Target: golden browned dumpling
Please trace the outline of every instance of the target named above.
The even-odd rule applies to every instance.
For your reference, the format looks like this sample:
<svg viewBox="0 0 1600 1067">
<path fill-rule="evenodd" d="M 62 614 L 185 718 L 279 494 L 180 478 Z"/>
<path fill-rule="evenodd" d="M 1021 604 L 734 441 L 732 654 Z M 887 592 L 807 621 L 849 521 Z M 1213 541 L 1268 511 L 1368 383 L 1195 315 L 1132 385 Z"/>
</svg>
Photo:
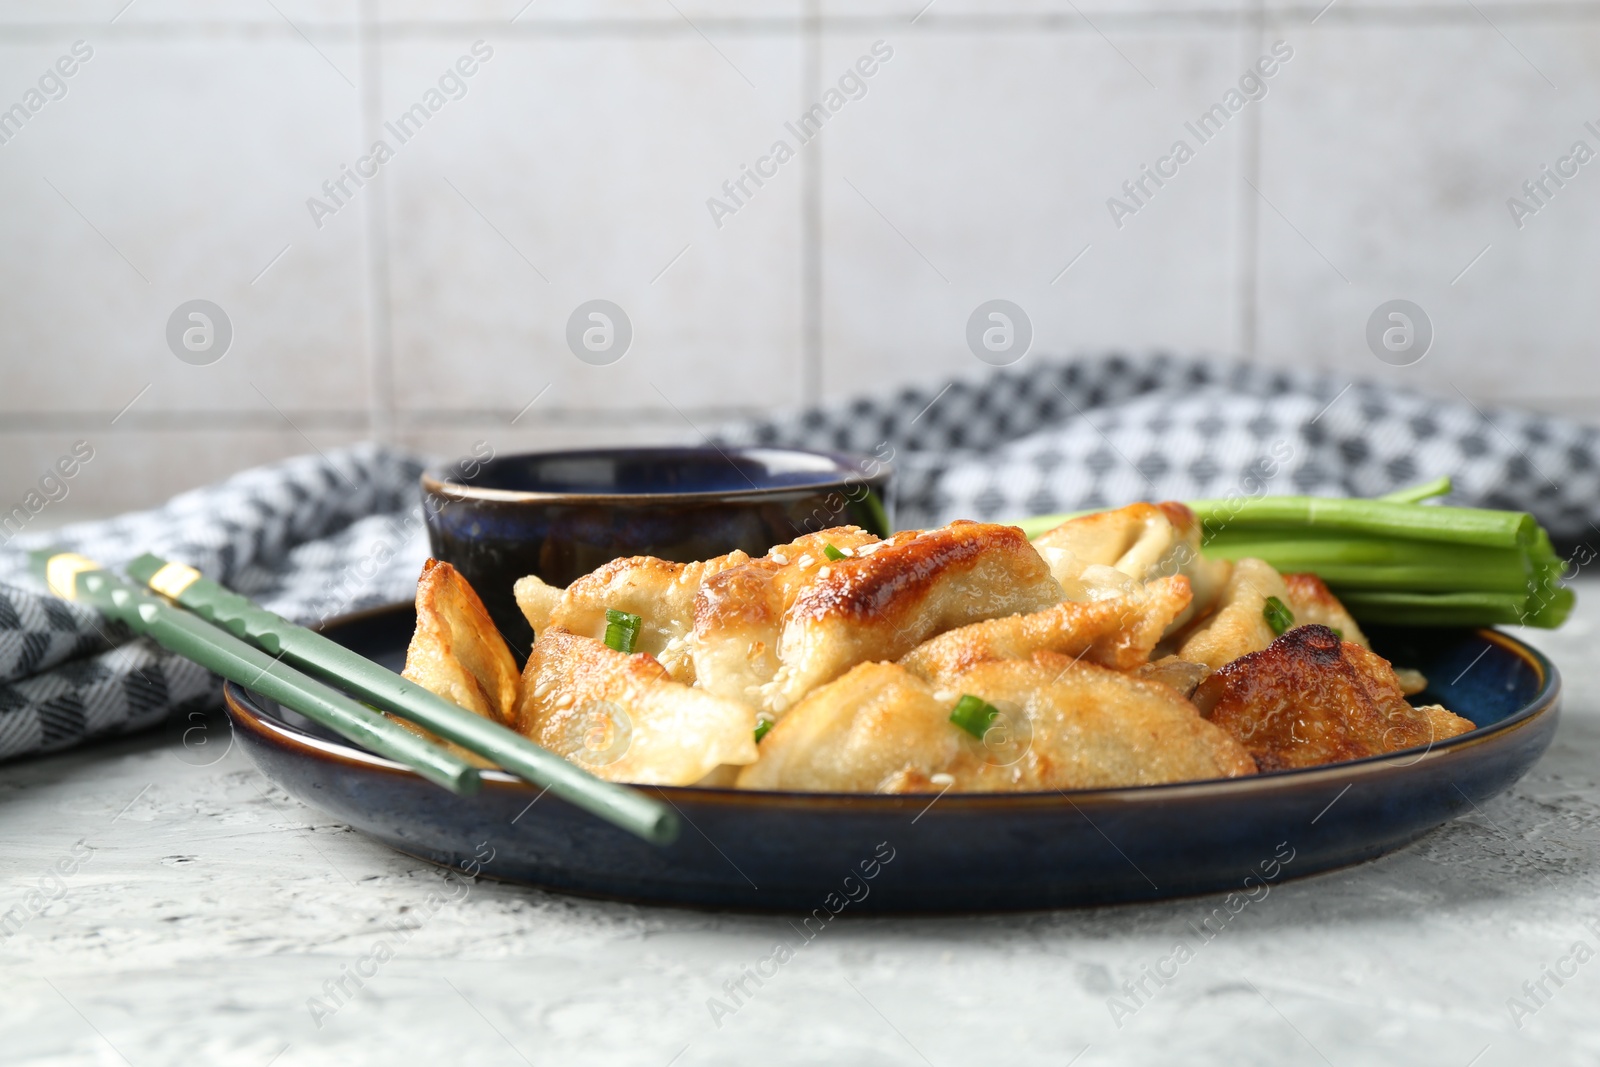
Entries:
<svg viewBox="0 0 1600 1067">
<path fill-rule="evenodd" d="M 518 692 L 518 676 L 514 659 L 471 585 L 451 565 L 430 558 L 424 565 L 416 598 L 417 621 L 401 675 L 432 693 L 494 722 L 509 723 L 514 713 Z M 387 716 L 409 731 L 435 741 L 469 763 L 480 768 L 493 767 L 493 762 L 401 717 Z"/>
<path fill-rule="evenodd" d="M 515 581 L 513 588 L 516 603 L 537 636 L 550 624 L 550 617 L 560 604 L 565 592 L 562 588 L 548 585 L 536 575 L 529 575 Z"/>
<path fill-rule="evenodd" d="M 1335 630 L 1342 639 L 1371 650 L 1370 643 L 1354 619 L 1321 579 L 1314 574 L 1292 573 L 1282 576 L 1287 595 L 1286 605 L 1292 610 L 1294 625 L 1323 625 Z"/>
<path fill-rule="evenodd" d="M 420 575 L 416 600 L 417 624 L 407 652 L 403 676 L 431 692 L 481 716 L 504 724 L 511 721 L 518 697 L 518 674 L 515 661 L 475 591 L 452 565 L 429 558 Z"/>
<path fill-rule="evenodd" d="M 740 788 L 837 792 L 878 792 L 895 776 L 912 767 L 931 773 L 947 768 L 961 753 L 963 732 L 948 721 L 954 700 L 937 699 L 931 685 L 894 663 L 862 663 L 806 697 L 766 734 L 758 746 L 760 759 L 740 772 L 737 784 Z"/>
<path fill-rule="evenodd" d="M 672 681 L 666 669 L 647 653 L 623 654 L 594 639 L 550 626 L 538 635 L 522 676 L 522 696 L 515 716 L 515 728 L 541 745 L 609 781 L 689 786 L 723 764 L 751 764 L 758 755 L 754 739 L 755 713 L 750 706 Z"/>
<path fill-rule="evenodd" d="M 1429 744 L 1473 730 L 1473 724 L 1439 706 L 1413 707 L 1406 702 L 1388 661 L 1350 641 L 1342 642 L 1327 626 L 1309 625 L 1292 628 L 1263 651 L 1248 654 L 1211 674 L 1198 688 L 1193 699 L 1209 720 L 1239 739 L 1264 771 L 1295 768 L 1366 757 Z"/>
<path fill-rule="evenodd" d="M 1287 606 L 1288 592 L 1283 579 L 1270 565 L 1258 559 L 1246 558 L 1237 561 L 1219 596 L 1213 613 L 1202 619 L 1193 630 L 1180 635 L 1182 642 L 1177 656 L 1184 661 L 1203 664 L 1214 670 L 1245 654 L 1265 649 L 1277 636 L 1265 616 L 1268 597 L 1274 597 Z"/>
<path fill-rule="evenodd" d="M 826 531 L 742 566 L 729 568 L 705 583 L 696 601 L 693 645 L 697 683 L 710 691 L 754 703 L 774 717 L 783 714 L 796 700 L 862 661 L 897 659 L 934 634 L 975 621 L 1039 610 L 1062 600 L 1061 589 L 1019 528 L 957 521 L 941 529 L 902 532 L 885 541 L 851 542 L 851 528 Z M 825 550 L 831 544 L 842 558 L 831 559 Z"/>
<path fill-rule="evenodd" d="M 1126 588 L 1127 581 L 1145 582 L 1159 577 L 1181 575 L 1189 579 L 1194 598 L 1188 609 L 1170 623 L 1176 629 L 1209 609 L 1232 570 L 1228 561 L 1207 559 L 1200 553 L 1200 525 L 1192 510 L 1182 503 L 1165 502 L 1157 504 L 1141 503 L 1071 519 L 1035 538 L 1033 542 L 1070 600 L 1082 600 Z"/>
<path fill-rule="evenodd" d="M 983 662 L 935 687 L 896 664 L 864 663 L 804 698 L 761 742 L 761 758 L 739 774 L 741 788 L 853 792 L 1028 791 L 1122 786 L 1238 776 L 1254 773 L 1255 765 L 1239 743 L 1207 721 L 1169 687 L 1043 651 L 1027 659 Z M 980 739 L 949 720 L 953 710 L 966 694 L 983 699 L 998 711 Z"/>
<path fill-rule="evenodd" d="M 696 683 L 710 691 L 751 703 L 760 703 L 762 686 L 770 682 L 779 669 L 779 642 L 785 614 L 808 583 L 818 579 L 823 566 L 830 562 L 826 547 L 851 556 L 881 542 L 877 537 L 855 526 L 831 528 L 770 549 L 766 556 L 726 570 L 704 582 L 696 599 L 694 629 L 691 645 Z"/>
<path fill-rule="evenodd" d="M 1370 651 L 1371 644 L 1353 617 L 1321 579 L 1314 574 L 1292 573 L 1282 575 L 1288 595 L 1287 605 L 1291 610 L 1295 625 L 1325 625 L 1342 638 Z M 1395 667 L 1394 672 L 1402 693 L 1408 696 L 1425 690 L 1428 684 L 1425 676 L 1415 668 Z"/>
<path fill-rule="evenodd" d="M 927 641 L 899 661 L 912 672 L 930 680 L 962 672 L 978 662 L 995 659 L 1026 659 L 1039 650 L 1060 653 L 1121 670 L 1130 670 L 1146 662 L 1172 620 L 1188 607 L 1191 597 L 1188 580 L 1180 575 L 1157 579 L 1119 595 L 1088 601 L 1066 601 L 1035 613 L 988 620 L 949 630 Z"/>
<path fill-rule="evenodd" d="M 695 669 L 686 642 L 692 628 L 695 596 L 706 578 L 751 560 L 745 552 L 737 551 L 706 561 L 685 564 L 644 556 L 617 559 L 580 578 L 563 590 L 546 585 L 536 576 L 523 577 L 513 587 L 519 606 L 537 634 L 551 626 L 598 639 L 604 638 L 608 608 L 640 616 L 635 651 L 653 655 L 678 682 L 693 683 Z"/>
</svg>

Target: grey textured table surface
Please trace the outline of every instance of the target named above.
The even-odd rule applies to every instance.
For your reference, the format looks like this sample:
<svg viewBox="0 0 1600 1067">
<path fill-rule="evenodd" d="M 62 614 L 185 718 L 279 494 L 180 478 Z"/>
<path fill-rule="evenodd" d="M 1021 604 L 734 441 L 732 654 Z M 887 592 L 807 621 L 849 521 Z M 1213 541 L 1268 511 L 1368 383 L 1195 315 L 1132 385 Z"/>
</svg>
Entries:
<svg viewBox="0 0 1600 1067">
<path fill-rule="evenodd" d="M 1282 884 L 1240 914 L 1137 1013 L 1114 1021 L 1109 997 L 1171 951 L 1175 939 L 1219 904 L 1219 897 L 1100 909 L 983 917 L 841 921 L 807 945 L 734 1014 L 714 1022 L 706 1002 L 792 932 L 784 919 L 623 906 L 456 878 L 366 840 L 273 787 L 236 750 L 206 767 L 168 731 L 0 769 L 0 911 L 22 903 L 42 880 L 58 897 L 0 942 L 0 1063 L 297 1065 L 345 1063 L 694 1065 L 755 1063 L 1066 1064 L 1156 1063 L 1505 1065 L 1600 1063 L 1600 842 L 1600 669 L 1592 655 L 1600 625 L 1600 583 L 1584 582 L 1577 617 L 1562 632 L 1525 634 L 1552 655 L 1567 679 L 1562 724 L 1551 751 L 1515 789 L 1394 855 L 1351 869 Z M 358 966 L 377 972 L 343 1005 L 321 1018 L 312 999 Z M 1538 1005 L 1523 990 L 1550 966 L 1576 972 Z M 62 893 L 45 875 L 60 859 L 77 864 Z M 391 925 L 417 927 L 381 961 Z M 1513 1015 L 1512 996 L 1538 1010 Z M 451 898 L 430 914 L 429 895 Z"/>
</svg>

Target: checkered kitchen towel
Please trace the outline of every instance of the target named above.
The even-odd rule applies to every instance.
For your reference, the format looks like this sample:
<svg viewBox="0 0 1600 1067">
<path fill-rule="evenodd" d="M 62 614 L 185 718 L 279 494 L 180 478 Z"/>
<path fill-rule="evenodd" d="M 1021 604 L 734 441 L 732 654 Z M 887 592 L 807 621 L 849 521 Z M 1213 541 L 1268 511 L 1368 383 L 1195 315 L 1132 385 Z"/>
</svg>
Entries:
<svg viewBox="0 0 1600 1067">
<path fill-rule="evenodd" d="M 896 469 L 896 523 L 902 527 L 928 526 L 962 518 L 994 520 L 1120 505 L 1133 500 L 1194 499 L 1243 494 L 1373 496 L 1448 473 L 1456 489 L 1447 503 L 1532 511 L 1558 542 L 1571 543 L 1600 534 L 1600 431 L 1557 418 L 1476 406 L 1465 397 L 1440 398 L 1332 376 L 1274 370 L 1207 359 L 1108 356 L 999 373 L 980 381 L 915 389 L 739 427 L 722 434 L 728 443 L 836 449 L 893 458 Z"/>
<path fill-rule="evenodd" d="M 0 551 L 0 759 L 63 749 L 86 739 L 159 725 L 171 712 L 220 703 L 219 681 L 209 672 L 113 625 L 88 608 L 54 599 L 27 572 L 26 550 L 57 545 L 116 568 L 146 551 L 189 564 L 285 616 L 304 623 L 412 596 L 427 544 L 416 493 L 421 462 L 372 444 L 320 455 L 305 456 L 241 473 L 219 484 L 179 495 L 158 509 L 14 538 Z"/>
<path fill-rule="evenodd" d="M 903 528 L 962 518 L 993 519 L 1115 505 L 1133 500 L 1292 493 L 1372 496 L 1448 472 L 1456 481 L 1452 502 L 1533 511 L 1562 543 L 1600 536 L 1600 432 L 1575 423 L 1308 374 L 1278 372 L 1202 359 L 1108 357 L 1036 364 L 979 380 L 913 390 L 723 429 L 723 442 L 837 449 L 892 458 L 897 470 L 897 522 Z M 171 711 L 218 701 L 217 681 L 191 663 L 107 627 L 94 613 L 49 599 L 28 576 L 20 550 L 58 544 L 115 566 L 147 550 L 188 563 L 288 617 L 310 623 L 341 612 L 412 597 L 426 545 L 416 487 L 420 461 L 377 446 L 366 445 L 259 468 L 178 497 L 157 510 L 15 539 L 0 554 L 0 759 L 61 749 L 85 739 L 155 725 Z"/>
</svg>

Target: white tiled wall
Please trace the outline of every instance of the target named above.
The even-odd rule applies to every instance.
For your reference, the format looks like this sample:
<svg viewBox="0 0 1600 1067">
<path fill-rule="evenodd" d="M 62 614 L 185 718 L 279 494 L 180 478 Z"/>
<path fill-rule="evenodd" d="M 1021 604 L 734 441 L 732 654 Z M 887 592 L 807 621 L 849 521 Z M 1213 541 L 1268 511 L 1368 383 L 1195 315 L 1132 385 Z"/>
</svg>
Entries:
<svg viewBox="0 0 1600 1067">
<path fill-rule="evenodd" d="M 12 105 L 79 39 L 95 50 L 67 86 L 0 149 L 0 503 L 12 503 L 78 437 L 97 449 L 58 515 L 100 514 L 150 503 L 244 465 L 375 435 L 441 454 L 485 438 L 499 449 L 689 439 L 726 418 L 984 370 L 966 349 L 963 326 L 977 303 L 1001 296 L 1025 307 L 1036 329 L 1031 358 L 1110 347 L 1232 354 L 1598 418 L 1600 159 L 1588 165 L 1519 230 L 1505 200 L 1600 123 L 1600 4 L 1551 2 L 1156 0 L 469 0 L 448 4 L 414 0 L 86 0 L 46 4 L 0 1 L 0 109 Z M 1277 40 L 1294 51 L 1254 101 L 1119 228 L 1105 201 L 1158 157 Z M 1374 306 L 1397 296 L 1421 303 L 1436 325 L 1435 349 L 1415 367 L 1387 368 L 1367 351 L 1362 331 Z M 583 364 L 565 346 L 567 316 L 594 297 L 622 305 L 636 333 L 627 356 L 609 367 Z M 227 356 L 208 367 L 179 362 L 164 341 L 168 315 L 194 297 L 223 306 L 236 333 Z M 480 41 L 494 51 L 416 136 L 401 145 L 383 129 Z M 807 145 L 785 129 L 878 42 L 892 54 Z M 305 202 L 382 136 L 395 156 L 318 227 Z M 782 138 L 798 151 L 717 226 L 705 202 Z"/>
</svg>

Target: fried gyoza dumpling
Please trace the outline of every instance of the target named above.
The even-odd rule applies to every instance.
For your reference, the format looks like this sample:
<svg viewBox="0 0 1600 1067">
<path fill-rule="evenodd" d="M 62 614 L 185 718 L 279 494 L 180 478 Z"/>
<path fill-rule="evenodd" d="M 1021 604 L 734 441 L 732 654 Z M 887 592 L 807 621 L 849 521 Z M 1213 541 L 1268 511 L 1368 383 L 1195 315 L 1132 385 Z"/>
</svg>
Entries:
<svg viewBox="0 0 1600 1067">
<path fill-rule="evenodd" d="M 519 579 L 514 589 L 519 606 L 538 635 L 550 626 L 598 639 L 604 638 L 608 608 L 640 616 L 635 650 L 653 655 L 678 682 L 694 683 L 694 665 L 685 641 L 692 630 L 694 599 L 703 581 L 721 571 L 751 560 L 745 552 L 737 551 L 706 561 L 685 564 L 644 556 L 617 559 L 580 578 L 562 591 L 546 584 L 535 575 Z"/>
<path fill-rule="evenodd" d="M 805 698 L 762 739 L 760 760 L 739 774 L 741 788 L 844 792 L 1034 791 L 1150 784 L 1254 774 L 1255 766 L 1239 742 L 1205 721 L 1171 688 L 1043 651 L 1029 659 L 983 662 L 936 688 L 896 664 L 863 663 Z M 982 698 L 999 711 L 980 741 L 949 720 L 952 710 L 965 693 Z"/>
<path fill-rule="evenodd" d="M 1282 575 L 1288 595 L 1287 603 L 1294 617 L 1295 625 L 1324 625 L 1333 630 L 1342 640 L 1351 642 L 1370 652 L 1372 645 L 1344 605 L 1331 592 L 1323 581 L 1314 574 L 1292 573 Z M 1428 685 L 1425 675 L 1413 668 L 1395 667 L 1394 672 L 1402 693 L 1408 696 L 1422 692 Z"/>
<path fill-rule="evenodd" d="M 1343 639 L 1370 651 L 1370 643 L 1346 608 L 1331 592 L 1323 581 L 1314 574 L 1293 573 L 1281 575 L 1287 594 L 1286 604 L 1292 611 L 1295 625 L 1322 625 L 1334 630 Z"/>
<path fill-rule="evenodd" d="M 740 788 L 829 792 L 881 792 L 887 783 L 910 767 L 934 774 L 952 764 L 961 753 L 963 732 L 948 721 L 954 701 L 935 698 L 933 687 L 897 664 L 864 662 L 806 697 L 766 734 L 758 746 L 760 759 L 741 771 L 737 783 Z"/>
<path fill-rule="evenodd" d="M 724 571 L 704 582 L 696 599 L 694 633 L 691 643 L 696 683 L 705 689 L 753 704 L 760 701 L 760 689 L 779 671 L 779 640 L 784 615 L 807 583 L 817 578 L 829 560 L 826 547 L 851 555 L 881 543 L 877 537 L 855 526 L 830 528 L 771 549 L 764 557 Z"/>
<path fill-rule="evenodd" d="M 1139 503 L 1070 520 L 1035 538 L 1033 542 L 1070 600 L 1090 599 L 1125 587 L 1124 577 L 1140 583 L 1164 576 L 1184 575 L 1190 582 L 1194 598 L 1188 610 L 1171 622 L 1174 629 L 1209 609 L 1232 570 L 1228 561 L 1207 559 L 1200 553 L 1200 525 L 1192 510 L 1182 503 L 1164 502 L 1159 504 Z"/>
<path fill-rule="evenodd" d="M 1191 631 L 1181 635 L 1182 643 L 1177 655 L 1184 661 L 1203 664 L 1214 670 L 1245 654 L 1265 649 L 1277 637 L 1265 616 L 1268 597 L 1274 597 L 1287 606 L 1289 595 L 1283 579 L 1270 565 L 1259 559 L 1247 558 L 1236 561 L 1217 601 L 1215 611 Z"/>
<path fill-rule="evenodd" d="M 1275 596 L 1291 613 L 1290 626 L 1323 625 L 1334 629 L 1342 638 L 1370 651 L 1370 643 L 1348 611 L 1319 578 L 1311 574 L 1281 575 L 1263 560 L 1249 558 L 1238 560 L 1217 602 L 1216 611 L 1181 637 L 1180 658 L 1216 669 L 1244 655 L 1266 649 L 1277 636 L 1267 619 L 1266 600 Z M 1406 691 L 1420 691 L 1419 685 Z"/>
<path fill-rule="evenodd" d="M 1389 662 L 1354 643 L 1341 640 L 1326 626 L 1309 625 L 1292 628 L 1262 651 L 1250 653 L 1212 673 L 1195 691 L 1194 701 L 1210 721 L 1240 740 L 1264 771 L 1313 766 L 1423 746 L 1473 730 L 1474 724 L 1437 705 L 1414 708 L 1406 702 Z"/>
<path fill-rule="evenodd" d="M 562 588 L 549 585 L 536 575 L 529 575 L 517 580 L 513 587 L 514 597 L 519 608 L 537 636 L 550 624 L 550 617 L 560 604 L 565 592 Z"/>
<path fill-rule="evenodd" d="M 845 536 L 870 537 L 846 527 L 802 538 L 815 548 L 775 550 L 762 559 L 724 571 L 705 583 L 695 605 L 694 655 L 697 683 L 708 690 L 755 703 L 771 715 L 780 715 L 801 697 L 862 661 L 897 659 L 934 634 L 972 622 L 1042 609 L 1062 600 L 1061 589 L 1019 528 L 957 521 L 941 529 L 902 532 L 883 542 L 851 543 Z M 844 558 L 828 559 L 825 546 L 832 545 Z"/>
<path fill-rule="evenodd" d="M 959 673 L 979 662 L 995 659 L 1026 659 L 1039 650 L 1059 653 L 1127 671 L 1144 664 L 1174 618 L 1187 609 L 1192 599 L 1188 579 L 1180 576 L 1156 579 L 1123 595 L 1087 601 L 1065 601 L 1039 612 L 979 622 L 945 632 L 922 644 L 898 662 L 929 681 Z"/>
<path fill-rule="evenodd" d="M 514 659 L 474 589 L 452 565 L 430 558 L 423 566 L 416 597 L 416 627 L 407 652 L 403 676 L 431 692 L 481 716 L 505 724 L 511 722 L 518 698 L 518 674 Z"/>
<path fill-rule="evenodd" d="M 723 764 L 744 765 L 757 759 L 753 708 L 673 681 L 663 666 L 646 653 L 620 654 L 598 640 L 549 626 L 537 636 L 522 678 L 522 696 L 515 717 L 516 729 L 546 748 L 609 781 L 689 786 Z"/>
<path fill-rule="evenodd" d="M 518 673 L 510 652 L 471 585 L 450 565 L 430 558 L 424 563 L 416 598 L 416 625 L 401 676 L 438 696 L 487 719 L 505 724 L 512 720 L 518 695 Z M 493 767 L 493 762 L 396 715 L 387 717 L 411 732 L 431 739 L 476 767 Z"/>
</svg>

